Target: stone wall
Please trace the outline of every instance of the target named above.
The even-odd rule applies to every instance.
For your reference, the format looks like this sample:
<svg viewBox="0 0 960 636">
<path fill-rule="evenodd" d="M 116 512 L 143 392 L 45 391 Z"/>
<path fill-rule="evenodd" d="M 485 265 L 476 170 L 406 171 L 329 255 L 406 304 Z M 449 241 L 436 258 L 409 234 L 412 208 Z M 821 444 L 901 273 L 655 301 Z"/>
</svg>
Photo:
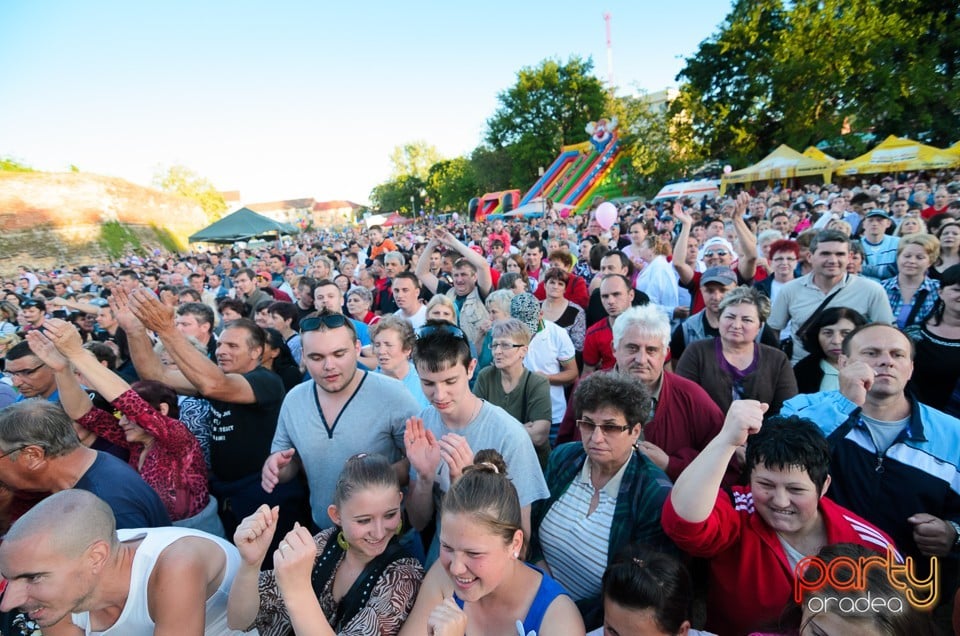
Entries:
<svg viewBox="0 0 960 636">
<path fill-rule="evenodd" d="M 121 179 L 82 173 L 0 173 L 0 274 L 9 275 L 15 271 L 16 265 L 23 263 L 44 269 L 65 265 L 101 263 L 109 260 L 105 247 L 101 241 L 101 228 L 104 223 L 116 221 L 128 228 L 137 236 L 143 248 L 151 251 L 161 245 L 155 228 L 164 228 L 186 245 L 186 237 L 209 224 L 200 205 L 191 200 L 130 183 Z"/>
</svg>

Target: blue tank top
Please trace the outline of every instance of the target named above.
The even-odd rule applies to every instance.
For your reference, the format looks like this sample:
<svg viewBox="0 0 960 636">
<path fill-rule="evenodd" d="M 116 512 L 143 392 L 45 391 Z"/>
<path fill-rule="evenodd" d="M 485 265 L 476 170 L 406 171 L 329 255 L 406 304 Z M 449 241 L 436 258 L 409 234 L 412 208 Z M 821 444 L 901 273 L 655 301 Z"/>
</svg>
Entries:
<svg viewBox="0 0 960 636">
<path fill-rule="evenodd" d="M 539 632 L 543 618 L 549 606 L 558 596 L 567 594 L 560 584 L 542 570 L 529 564 L 524 564 L 542 575 L 542 579 L 534 599 L 523 621 L 516 621 L 523 626 L 523 636 L 536 636 Z M 459 608 L 463 609 L 464 603 L 454 592 L 454 599 Z"/>
</svg>

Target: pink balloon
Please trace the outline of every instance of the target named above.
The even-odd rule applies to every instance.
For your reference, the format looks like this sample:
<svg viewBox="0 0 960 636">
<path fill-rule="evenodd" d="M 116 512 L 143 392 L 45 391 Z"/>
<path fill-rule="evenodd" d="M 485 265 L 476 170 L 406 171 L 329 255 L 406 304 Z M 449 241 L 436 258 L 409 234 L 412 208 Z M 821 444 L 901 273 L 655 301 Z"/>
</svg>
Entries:
<svg viewBox="0 0 960 636">
<path fill-rule="evenodd" d="M 602 229 L 607 230 L 612 226 L 617 219 L 618 214 L 616 206 L 609 202 L 602 202 L 597 208 L 595 212 L 595 219 Z"/>
</svg>

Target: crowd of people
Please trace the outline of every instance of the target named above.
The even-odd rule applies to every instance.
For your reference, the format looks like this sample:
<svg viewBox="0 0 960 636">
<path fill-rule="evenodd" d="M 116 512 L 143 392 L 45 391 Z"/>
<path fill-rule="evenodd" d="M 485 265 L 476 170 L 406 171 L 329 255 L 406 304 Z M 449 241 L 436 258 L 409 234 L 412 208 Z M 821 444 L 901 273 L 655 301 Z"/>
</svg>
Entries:
<svg viewBox="0 0 960 636">
<path fill-rule="evenodd" d="M 623 203 L 609 227 L 591 210 L 572 216 L 416 219 L 406 226 L 355 228 L 180 254 L 131 255 L 116 264 L 68 264 L 49 272 L 23 265 L 3 281 L 0 302 L 0 526 L 1 634 L 328 634 L 393 636 L 713 634 L 960 634 L 960 610 L 953 614 L 960 572 L 960 186 L 957 175 L 890 175 L 854 186 L 769 187 L 715 199 Z M 869 558 L 905 566 L 925 588 L 907 589 L 886 577 L 850 569 Z M 862 612 L 855 592 L 885 599 Z"/>
</svg>

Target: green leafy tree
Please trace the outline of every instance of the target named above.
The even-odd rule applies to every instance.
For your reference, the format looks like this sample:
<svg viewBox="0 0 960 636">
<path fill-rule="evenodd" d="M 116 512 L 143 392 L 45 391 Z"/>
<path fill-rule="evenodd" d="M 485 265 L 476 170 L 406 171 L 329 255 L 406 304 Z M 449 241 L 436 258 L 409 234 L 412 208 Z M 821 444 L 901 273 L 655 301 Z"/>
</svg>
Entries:
<svg viewBox="0 0 960 636">
<path fill-rule="evenodd" d="M 217 221 L 228 208 L 222 196 L 208 180 L 200 176 L 189 168 L 181 165 L 174 165 L 165 169 L 160 167 L 155 173 L 153 181 L 155 187 L 163 191 L 180 195 L 195 200 L 204 211 L 209 221 Z"/>
<path fill-rule="evenodd" d="M 425 204 L 422 192 L 425 186 L 425 182 L 414 176 L 401 176 L 391 180 L 375 186 L 371 192 L 370 197 L 372 206 L 381 211 L 397 211 L 408 216 L 413 216 L 414 200 L 417 207 L 421 207 Z"/>
<path fill-rule="evenodd" d="M 468 158 L 463 157 L 436 163 L 430 168 L 426 182 L 426 189 L 434 208 L 438 210 L 465 210 L 471 197 L 478 196 L 478 188 L 473 166 Z"/>
<path fill-rule="evenodd" d="M 34 169 L 20 161 L 10 157 L 0 157 L 0 171 L 13 172 L 34 172 Z"/>
<path fill-rule="evenodd" d="M 513 171 L 513 160 L 507 148 L 494 148 L 487 145 L 480 145 L 471 153 L 470 160 L 477 186 L 477 193 L 498 192 L 509 188 Z"/>
<path fill-rule="evenodd" d="M 499 108 L 487 122 L 486 140 L 493 149 L 506 149 L 511 159 L 510 185 L 521 188 L 529 186 L 536 180 L 539 167 L 548 165 L 556 158 L 561 145 L 585 141 L 588 136 L 584 129 L 588 122 L 596 120 L 604 115 L 605 95 L 602 83 L 592 75 L 593 61 L 573 56 L 565 64 L 555 59 L 544 60 L 534 68 L 527 67 L 518 71 L 516 84 L 498 95 Z"/>
<path fill-rule="evenodd" d="M 406 176 L 416 177 L 422 181 L 426 181 L 431 167 L 443 159 L 438 150 L 433 146 L 422 140 L 418 140 L 395 147 L 389 156 L 392 166 L 391 180 Z"/>
<path fill-rule="evenodd" d="M 838 138 L 848 125 L 855 132 L 871 132 L 880 138 L 892 133 L 943 145 L 952 142 L 960 125 L 960 16 L 955 1 L 937 0 L 796 0 L 787 4 L 780 0 L 738 0 L 717 33 L 703 42 L 678 76 L 683 83 L 673 111 L 686 116 L 682 135 L 705 154 L 740 166 L 760 158 L 783 142 L 799 149 L 822 140 Z M 860 143 L 844 144 L 852 151 L 863 149 Z"/>
<path fill-rule="evenodd" d="M 618 128 L 625 157 L 618 169 L 631 193 L 651 195 L 656 192 L 666 181 L 685 174 L 691 166 L 701 163 L 703 158 L 689 142 L 680 136 L 680 116 L 665 108 L 652 108 L 647 95 L 642 92 L 638 95 L 618 98 L 611 95 L 606 112 L 617 117 L 619 124 Z"/>
</svg>

